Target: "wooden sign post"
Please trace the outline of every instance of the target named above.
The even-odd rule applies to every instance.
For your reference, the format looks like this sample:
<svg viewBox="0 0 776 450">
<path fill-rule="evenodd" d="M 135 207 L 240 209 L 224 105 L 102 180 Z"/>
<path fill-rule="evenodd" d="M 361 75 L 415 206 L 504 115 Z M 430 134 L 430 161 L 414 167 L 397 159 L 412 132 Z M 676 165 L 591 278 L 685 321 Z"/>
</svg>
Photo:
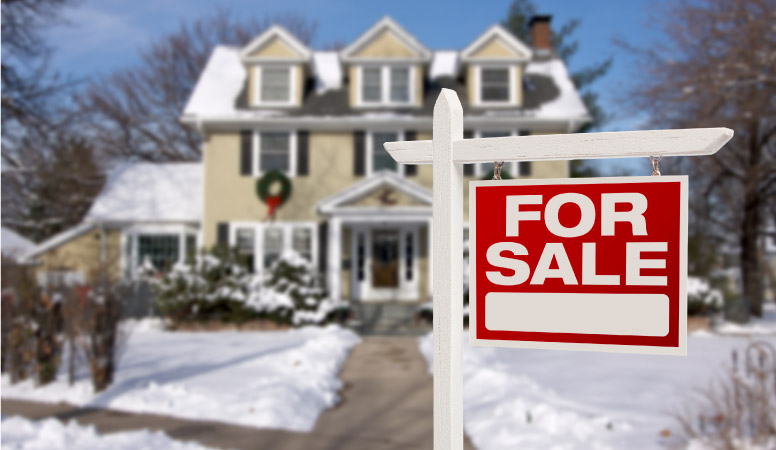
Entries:
<svg viewBox="0 0 776 450">
<path fill-rule="evenodd" d="M 589 159 L 594 158 L 707 155 L 716 153 L 733 135 L 732 129 L 722 128 L 622 132 L 463 139 L 463 110 L 456 92 L 443 88 L 433 110 L 433 141 L 386 142 L 385 148 L 398 163 L 411 164 L 433 164 L 433 321 L 434 343 L 433 366 L 434 400 L 434 450 L 463 450 L 462 340 L 463 336 L 462 274 L 463 266 L 463 164 L 499 161 L 522 161 Z"/>
</svg>

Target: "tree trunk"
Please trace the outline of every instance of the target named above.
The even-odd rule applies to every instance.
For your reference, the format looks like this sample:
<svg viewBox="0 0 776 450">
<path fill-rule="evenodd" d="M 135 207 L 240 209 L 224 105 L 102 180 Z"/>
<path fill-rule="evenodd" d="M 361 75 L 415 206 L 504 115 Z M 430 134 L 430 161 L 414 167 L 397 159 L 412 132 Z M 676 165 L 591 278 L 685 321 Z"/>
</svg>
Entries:
<svg viewBox="0 0 776 450">
<path fill-rule="evenodd" d="M 763 290 L 764 286 L 762 269 L 759 257 L 761 211 L 762 203 L 759 190 L 761 180 L 760 167 L 762 152 L 759 142 L 759 127 L 756 120 L 751 125 L 748 161 L 748 179 L 745 187 L 744 208 L 741 242 L 741 265 L 743 292 L 749 304 L 749 312 L 756 317 L 762 316 Z"/>
</svg>

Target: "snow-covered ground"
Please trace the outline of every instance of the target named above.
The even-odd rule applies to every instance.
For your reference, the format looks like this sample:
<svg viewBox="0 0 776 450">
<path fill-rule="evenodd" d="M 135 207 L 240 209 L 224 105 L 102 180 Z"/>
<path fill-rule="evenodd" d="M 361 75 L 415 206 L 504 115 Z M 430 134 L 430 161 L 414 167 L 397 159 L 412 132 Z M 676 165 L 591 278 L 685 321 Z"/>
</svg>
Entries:
<svg viewBox="0 0 776 450">
<path fill-rule="evenodd" d="M 514 449 L 643 449 L 662 448 L 667 442 L 660 432 L 669 429 L 674 440 L 679 430 L 671 415 L 692 400 L 696 388 L 708 388 L 713 381 L 721 379 L 731 365 L 731 354 L 734 349 L 743 350 L 751 340 L 764 340 L 776 346 L 776 335 L 756 334 L 749 337 L 705 333 L 692 333 L 688 338 L 688 357 L 512 349 L 468 346 L 468 334 L 464 344 L 464 419 L 466 432 L 479 450 Z M 433 351 L 432 335 L 419 338 L 420 349 L 430 363 Z M 774 328 L 769 316 L 747 328 Z M 771 306 L 768 314 L 775 314 Z"/>
<path fill-rule="evenodd" d="M 282 332 L 164 332 L 140 322 L 131 333 L 120 361 L 115 381 L 105 392 L 94 395 L 87 373 L 80 373 L 78 381 L 71 388 L 66 381 L 66 368 L 62 366 L 56 382 L 36 389 L 31 379 L 12 386 L 5 375 L 2 379 L 2 397 L 48 402 L 64 401 L 76 405 L 103 407 L 135 412 L 147 412 L 192 419 L 213 420 L 255 427 L 307 431 L 312 429 L 319 414 L 337 402 L 337 393 L 341 386 L 338 374 L 350 350 L 360 339 L 351 331 L 333 326 L 324 328 L 310 327 Z"/>
<path fill-rule="evenodd" d="M 207 450 L 207 448 L 195 443 L 172 440 L 165 434 L 161 432 L 151 432 L 147 430 L 114 433 L 103 435 L 98 434 L 93 426 L 81 426 L 72 421 L 66 425 L 55 419 L 48 419 L 40 421 L 32 421 L 19 417 L 3 417 L 1 430 L 3 450 L 106 450 Z"/>
</svg>

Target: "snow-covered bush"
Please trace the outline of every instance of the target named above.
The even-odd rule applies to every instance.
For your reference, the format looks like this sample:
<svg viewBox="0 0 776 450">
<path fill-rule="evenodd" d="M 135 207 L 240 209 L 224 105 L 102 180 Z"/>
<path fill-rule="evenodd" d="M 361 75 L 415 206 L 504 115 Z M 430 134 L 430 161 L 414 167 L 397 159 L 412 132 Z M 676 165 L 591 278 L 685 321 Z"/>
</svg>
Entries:
<svg viewBox="0 0 776 450">
<path fill-rule="evenodd" d="M 343 306 L 327 299 L 325 290 L 313 266 L 294 252 L 285 253 L 267 272 L 263 279 L 247 271 L 234 250 L 219 249 L 203 255 L 192 265 L 177 265 L 161 278 L 152 281 L 156 294 L 156 305 L 160 312 L 175 323 L 212 320 L 238 323 L 253 319 L 266 319 L 279 324 L 299 325 L 325 322 Z"/>
<path fill-rule="evenodd" d="M 688 310 L 688 315 L 696 315 L 720 312 L 724 303 L 724 298 L 722 292 L 711 287 L 708 281 L 702 278 L 689 276 L 687 280 Z"/>
<path fill-rule="evenodd" d="M 264 288 L 251 297 L 251 302 L 257 309 L 283 311 L 291 322 L 295 325 L 315 323 L 321 323 L 329 320 L 335 315 L 343 311 L 344 305 L 327 298 L 326 291 L 321 279 L 312 264 L 295 252 L 286 252 L 273 264 L 264 282 Z"/>
</svg>

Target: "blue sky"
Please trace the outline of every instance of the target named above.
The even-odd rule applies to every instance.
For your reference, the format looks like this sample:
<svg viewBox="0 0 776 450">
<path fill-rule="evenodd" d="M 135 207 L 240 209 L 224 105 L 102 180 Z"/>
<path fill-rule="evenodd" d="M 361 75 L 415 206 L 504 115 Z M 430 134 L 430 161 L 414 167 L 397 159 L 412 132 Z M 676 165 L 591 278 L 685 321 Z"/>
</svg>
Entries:
<svg viewBox="0 0 776 450">
<path fill-rule="evenodd" d="M 48 38 L 56 53 L 52 63 L 59 72 L 81 79 L 121 69 L 138 61 L 137 51 L 155 38 L 177 28 L 180 22 L 193 20 L 219 7 L 226 7 L 241 15 L 263 16 L 295 11 L 318 21 L 318 30 L 313 47 L 335 42 L 351 42 L 380 17 L 389 14 L 428 47 L 434 49 L 462 49 L 488 27 L 505 17 L 511 0 L 447 1 L 393 0 L 389 2 L 342 0 L 251 0 L 220 1 L 206 0 L 147 0 L 115 1 L 82 0 L 65 12 L 66 24 L 50 28 Z M 597 85 L 605 110 L 616 118 L 606 126 L 605 131 L 618 131 L 638 128 L 643 119 L 618 107 L 618 98 L 626 88 L 633 63 L 623 50 L 613 45 L 614 37 L 622 37 L 638 45 L 646 45 L 656 37 L 656 31 L 647 27 L 651 8 L 656 3 L 645 0 L 600 0 L 596 1 L 536 0 L 539 12 L 553 14 L 553 25 L 559 26 L 570 19 L 579 18 L 582 22 L 575 35 L 580 43 L 580 50 L 570 62 L 571 70 L 611 56 L 614 60 L 613 69 Z M 602 162 L 606 170 L 619 166 L 643 168 L 647 175 L 648 162 L 618 160 Z"/>
</svg>

